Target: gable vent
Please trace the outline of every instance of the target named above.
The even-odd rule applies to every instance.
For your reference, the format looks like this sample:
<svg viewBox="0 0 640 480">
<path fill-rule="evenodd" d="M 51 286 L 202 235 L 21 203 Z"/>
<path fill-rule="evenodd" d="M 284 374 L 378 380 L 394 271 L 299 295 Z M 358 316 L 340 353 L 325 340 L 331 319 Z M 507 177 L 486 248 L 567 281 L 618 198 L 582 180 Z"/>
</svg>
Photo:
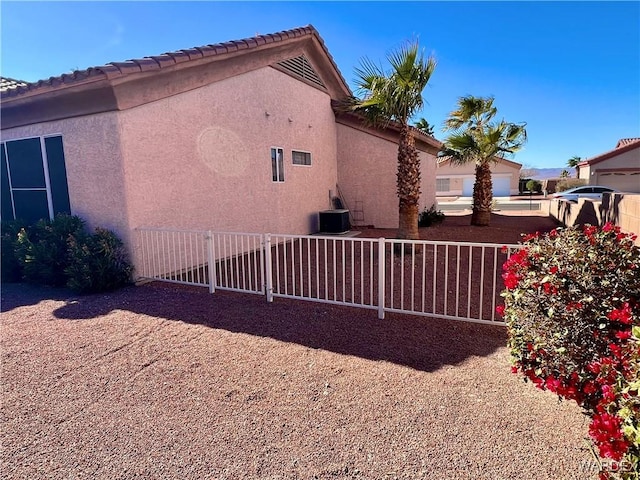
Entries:
<svg viewBox="0 0 640 480">
<path fill-rule="evenodd" d="M 325 88 L 325 86 L 318 75 L 304 55 L 299 56 L 279 62 L 277 65 L 283 68 L 286 72 L 291 74 L 296 77 L 301 78 L 321 87 Z"/>
</svg>

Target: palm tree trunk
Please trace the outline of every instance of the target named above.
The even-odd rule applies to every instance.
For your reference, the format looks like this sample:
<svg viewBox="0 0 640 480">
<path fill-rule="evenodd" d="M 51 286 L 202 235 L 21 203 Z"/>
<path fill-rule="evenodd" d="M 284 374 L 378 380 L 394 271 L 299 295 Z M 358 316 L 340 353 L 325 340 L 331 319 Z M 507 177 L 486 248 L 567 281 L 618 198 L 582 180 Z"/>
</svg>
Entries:
<svg viewBox="0 0 640 480">
<path fill-rule="evenodd" d="M 492 182 L 489 162 L 483 162 L 476 166 L 476 177 L 473 194 L 473 209 L 471 221 L 471 225 L 480 226 L 488 226 L 490 222 L 492 203 Z"/>
<path fill-rule="evenodd" d="M 401 130 L 398 151 L 397 192 L 399 199 L 399 225 L 397 237 L 401 239 L 419 239 L 418 224 L 418 209 L 420 194 L 420 160 L 416 151 L 413 133 L 408 125 L 403 125 Z"/>
</svg>

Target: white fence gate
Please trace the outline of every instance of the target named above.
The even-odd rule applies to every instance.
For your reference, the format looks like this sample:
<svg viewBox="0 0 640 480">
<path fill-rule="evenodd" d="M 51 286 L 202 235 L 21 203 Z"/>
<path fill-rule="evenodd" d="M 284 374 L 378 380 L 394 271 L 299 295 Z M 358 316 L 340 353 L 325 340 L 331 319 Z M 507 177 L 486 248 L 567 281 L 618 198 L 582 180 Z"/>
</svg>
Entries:
<svg viewBox="0 0 640 480">
<path fill-rule="evenodd" d="M 305 235 L 230 233 L 139 228 L 138 233 L 139 262 L 138 269 L 141 278 L 193 285 L 208 286 L 211 293 L 218 289 L 266 295 L 269 302 L 278 297 L 345 305 L 378 310 L 378 318 L 384 318 L 385 312 L 396 312 L 492 324 L 505 324 L 495 311 L 503 285 L 501 275 L 503 262 L 520 246 L 479 243 L 421 241 Z"/>
</svg>

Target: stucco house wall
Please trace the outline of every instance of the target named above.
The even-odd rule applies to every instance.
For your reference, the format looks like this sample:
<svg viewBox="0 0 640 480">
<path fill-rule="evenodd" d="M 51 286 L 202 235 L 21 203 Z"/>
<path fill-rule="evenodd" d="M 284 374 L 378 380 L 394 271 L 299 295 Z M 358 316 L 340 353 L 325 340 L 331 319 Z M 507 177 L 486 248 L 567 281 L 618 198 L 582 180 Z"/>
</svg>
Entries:
<svg viewBox="0 0 640 480">
<path fill-rule="evenodd" d="M 169 225 L 178 228 L 213 228 L 224 231 L 264 232 L 305 234 L 317 231 L 317 211 L 329 208 L 329 192 L 337 182 L 335 125 L 328 95 L 270 67 L 266 67 L 120 113 L 120 132 L 125 160 L 125 174 L 132 227 Z M 273 182 L 270 152 L 271 146 L 284 149 L 284 182 Z M 292 165 L 291 150 L 311 152 L 311 166 Z"/>
<path fill-rule="evenodd" d="M 399 220 L 398 215 L 398 198 L 396 192 L 397 157 L 398 147 L 396 142 L 375 133 L 347 123 L 337 123 L 338 152 L 338 181 L 341 192 L 349 208 L 357 214 L 356 202 L 362 202 L 362 219 L 355 222 L 362 225 L 372 225 L 378 228 L 397 228 Z M 421 163 L 421 194 L 419 208 L 430 207 L 435 204 L 435 185 L 433 181 L 435 170 L 435 148 L 430 153 L 417 147 Z"/>
<path fill-rule="evenodd" d="M 463 196 L 464 182 L 475 182 L 475 164 L 456 165 L 452 165 L 450 161 L 443 159 L 437 164 L 436 175 L 436 179 L 449 179 L 449 190 L 442 189 L 436 191 L 436 196 Z M 491 164 L 492 179 L 494 182 L 503 180 L 508 182 L 509 195 L 517 195 L 519 191 L 519 177 L 521 164 L 503 159 Z M 443 181 L 438 183 L 442 185 Z"/>
<path fill-rule="evenodd" d="M 2 130 L 2 142 L 51 135 L 62 135 L 71 213 L 84 219 L 90 229 L 100 226 L 115 231 L 126 243 L 129 238 L 129 224 L 127 212 L 127 197 L 125 189 L 123 156 L 119 133 L 118 112 L 108 112 L 100 114 L 41 123 Z"/>
<path fill-rule="evenodd" d="M 337 183 L 347 203 L 362 198 L 366 224 L 392 228 L 398 227 L 398 201 L 396 194 L 397 125 L 375 131 L 362 126 L 362 118 L 349 114 L 356 130 L 347 128 L 337 103 L 352 94 L 316 30 L 311 26 L 281 32 L 103 65 L 31 83 L 21 82 L 10 90 L 1 90 L 2 141 L 56 134 L 61 137 L 65 160 L 61 168 L 60 138 L 55 138 L 54 168 L 46 168 L 48 149 L 38 158 L 34 151 L 47 141 L 12 143 L 11 155 L 4 155 L 2 182 L 9 184 L 11 169 L 26 177 L 19 166 L 40 160 L 46 172 L 66 168 L 66 183 L 56 192 L 68 189 L 70 198 L 63 208 L 87 220 L 90 228 L 102 226 L 117 232 L 138 264 L 135 228 L 144 227 L 270 233 L 308 234 L 319 230 L 318 212 L 331 208 L 331 193 L 337 194 Z M 422 160 L 422 208 L 435 204 L 435 155 L 442 144 L 416 130 L 416 144 Z M 18 215 L 15 205 L 43 204 L 42 187 L 27 199 L 12 186 L 2 198 L 3 212 Z M 274 181 L 271 155 L 273 148 L 283 149 L 284 181 Z M 53 215 L 53 189 L 46 187 L 49 216 Z M 293 164 L 293 151 L 304 152 L 301 160 L 305 165 Z M 19 210 L 40 216 L 45 209 Z"/>
</svg>

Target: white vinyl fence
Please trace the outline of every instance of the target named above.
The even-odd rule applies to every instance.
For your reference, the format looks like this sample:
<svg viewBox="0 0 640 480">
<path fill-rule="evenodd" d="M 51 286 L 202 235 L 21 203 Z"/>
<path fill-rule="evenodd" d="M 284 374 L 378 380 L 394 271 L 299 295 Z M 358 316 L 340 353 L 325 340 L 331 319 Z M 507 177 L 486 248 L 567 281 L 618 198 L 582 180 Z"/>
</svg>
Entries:
<svg viewBox="0 0 640 480">
<path fill-rule="evenodd" d="M 492 324 L 505 324 L 495 313 L 503 287 L 502 264 L 519 246 L 481 243 L 420 241 L 305 235 L 230 233 L 139 228 L 137 232 L 140 263 L 137 267 L 141 278 L 193 285 L 208 286 L 211 293 L 218 289 L 263 294 L 269 302 L 278 297 L 345 305 L 378 310 L 378 318 L 384 318 L 385 312 L 396 312 Z"/>
</svg>

